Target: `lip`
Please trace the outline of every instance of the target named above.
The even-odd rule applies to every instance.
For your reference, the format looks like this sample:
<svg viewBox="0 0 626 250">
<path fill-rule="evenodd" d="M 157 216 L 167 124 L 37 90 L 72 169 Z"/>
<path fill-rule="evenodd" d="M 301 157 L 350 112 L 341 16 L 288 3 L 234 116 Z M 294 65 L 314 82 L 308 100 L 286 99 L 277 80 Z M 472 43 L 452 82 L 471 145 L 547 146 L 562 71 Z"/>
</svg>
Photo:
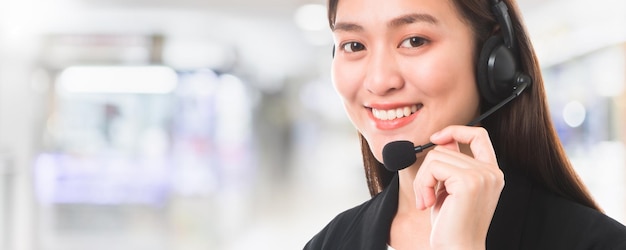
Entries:
<svg viewBox="0 0 626 250">
<path fill-rule="evenodd" d="M 374 117 L 372 110 L 373 109 L 387 110 L 402 107 L 413 105 L 414 104 L 379 104 L 373 105 L 367 107 L 368 111 L 368 115 L 371 121 L 373 122 L 377 129 L 384 130 L 392 130 L 400 128 L 407 125 L 415 119 L 420 111 L 419 109 L 411 115 L 404 117 L 391 120 L 381 120 Z"/>
</svg>

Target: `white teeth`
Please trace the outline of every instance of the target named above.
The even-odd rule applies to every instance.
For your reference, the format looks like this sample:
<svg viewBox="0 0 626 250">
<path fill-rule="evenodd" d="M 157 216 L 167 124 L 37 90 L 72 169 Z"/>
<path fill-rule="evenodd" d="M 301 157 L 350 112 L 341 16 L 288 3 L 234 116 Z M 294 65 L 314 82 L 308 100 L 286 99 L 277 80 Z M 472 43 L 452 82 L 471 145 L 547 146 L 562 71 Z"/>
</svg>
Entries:
<svg viewBox="0 0 626 250">
<path fill-rule="evenodd" d="M 411 113 L 411 108 L 407 107 L 406 106 L 403 110 L 404 117 L 405 116 L 409 116 L 412 112 Z"/>
<path fill-rule="evenodd" d="M 372 112 L 375 118 L 382 120 L 391 120 L 395 119 L 409 116 L 413 113 L 415 113 L 418 109 L 418 105 L 413 105 L 409 106 L 406 106 L 406 107 L 388 110 L 384 110 L 372 109 Z"/>
</svg>

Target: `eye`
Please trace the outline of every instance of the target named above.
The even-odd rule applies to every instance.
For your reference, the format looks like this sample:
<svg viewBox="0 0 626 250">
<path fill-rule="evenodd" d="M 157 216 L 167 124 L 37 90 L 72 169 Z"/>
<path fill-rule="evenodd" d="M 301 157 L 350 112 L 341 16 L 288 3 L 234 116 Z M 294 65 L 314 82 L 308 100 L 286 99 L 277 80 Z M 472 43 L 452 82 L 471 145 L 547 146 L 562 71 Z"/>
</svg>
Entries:
<svg viewBox="0 0 626 250">
<path fill-rule="evenodd" d="M 400 45 L 400 47 L 407 48 L 412 48 L 419 47 L 427 43 L 428 42 L 425 38 L 417 37 L 411 37 L 402 41 L 402 42 Z"/>
<path fill-rule="evenodd" d="M 357 52 L 365 49 L 365 47 L 363 44 L 356 42 L 350 42 L 343 44 L 342 47 L 343 50 L 349 53 Z"/>
</svg>

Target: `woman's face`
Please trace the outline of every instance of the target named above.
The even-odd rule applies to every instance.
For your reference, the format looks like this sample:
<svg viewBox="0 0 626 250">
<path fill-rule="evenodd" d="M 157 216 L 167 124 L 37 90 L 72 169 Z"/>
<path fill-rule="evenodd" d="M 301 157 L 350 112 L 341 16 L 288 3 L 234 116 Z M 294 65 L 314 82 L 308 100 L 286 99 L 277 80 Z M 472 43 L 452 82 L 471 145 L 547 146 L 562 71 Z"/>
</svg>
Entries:
<svg viewBox="0 0 626 250">
<path fill-rule="evenodd" d="M 479 96 L 475 81 L 473 58 L 474 41 L 470 26 L 465 23 L 450 0 L 340 0 L 337 7 L 335 26 L 333 33 L 336 48 L 332 68 L 333 84 L 342 98 L 349 117 L 352 122 L 368 142 L 376 158 L 382 162 L 382 149 L 387 143 L 397 140 L 410 140 L 416 145 L 427 143 L 431 135 L 449 125 L 465 124 L 477 116 L 479 111 Z"/>
</svg>

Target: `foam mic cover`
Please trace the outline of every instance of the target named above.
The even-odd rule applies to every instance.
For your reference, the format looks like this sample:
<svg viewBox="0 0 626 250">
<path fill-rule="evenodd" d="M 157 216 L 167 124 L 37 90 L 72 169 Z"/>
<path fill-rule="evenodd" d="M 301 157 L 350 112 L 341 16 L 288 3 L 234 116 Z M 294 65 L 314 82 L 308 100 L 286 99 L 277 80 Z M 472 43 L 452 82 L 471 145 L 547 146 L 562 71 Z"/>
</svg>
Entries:
<svg viewBox="0 0 626 250">
<path fill-rule="evenodd" d="M 398 171 L 408 167 L 417 161 L 415 149 L 413 143 L 409 141 L 394 141 L 387 144 L 383 149 L 383 163 L 386 169 L 390 171 Z"/>
</svg>

